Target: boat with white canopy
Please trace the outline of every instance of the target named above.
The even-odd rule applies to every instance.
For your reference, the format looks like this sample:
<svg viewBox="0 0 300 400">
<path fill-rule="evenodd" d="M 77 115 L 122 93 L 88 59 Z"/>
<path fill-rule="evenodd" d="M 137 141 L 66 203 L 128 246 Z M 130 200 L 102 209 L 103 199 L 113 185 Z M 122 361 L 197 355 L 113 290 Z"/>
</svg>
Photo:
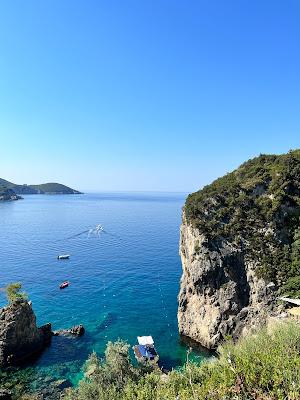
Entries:
<svg viewBox="0 0 300 400">
<path fill-rule="evenodd" d="M 152 337 L 153 336 L 138 336 L 137 339 L 138 340 L 138 344 L 133 347 L 134 353 L 137 360 L 138 361 L 142 363 L 149 362 L 152 364 L 156 365 L 158 363 L 159 357 L 156 350 L 154 346 L 154 341 Z"/>
</svg>

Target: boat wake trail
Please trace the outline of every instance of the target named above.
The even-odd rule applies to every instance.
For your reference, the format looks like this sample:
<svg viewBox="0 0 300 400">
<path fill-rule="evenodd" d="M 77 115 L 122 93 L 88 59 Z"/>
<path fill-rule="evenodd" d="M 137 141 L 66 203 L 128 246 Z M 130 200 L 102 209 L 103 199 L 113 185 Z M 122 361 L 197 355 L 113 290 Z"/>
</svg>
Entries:
<svg viewBox="0 0 300 400">
<path fill-rule="evenodd" d="M 121 237 L 112 233 L 108 232 L 99 224 L 100 225 L 96 225 L 96 227 L 87 229 L 76 234 L 70 236 L 66 238 L 60 239 L 59 241 L 69 240 L 74 239 L 82 235 L 87 234 L 86 238 L 90 238 L 91 236 L 96 237 L 100 237 L 102 233 L 116 238 L 120 240 L 122 239 Z"/>
<path fill-rule="evenodd" d="M 108 232 L 104 230 L 103 229 L 103 233 L 116 238 L 120 240 L 121 240 L 123 239 L 119 236 L 115 234 Z"/>
<path fill-rule="evenodd" d="M 78 233 L 66 238 L 65 240 L 67 240 L 75 238 L 82 235 L 86 233 L 89 233 L 90 230 L 88 229 L 83 231 L 79 233 Z"/>
</svg>

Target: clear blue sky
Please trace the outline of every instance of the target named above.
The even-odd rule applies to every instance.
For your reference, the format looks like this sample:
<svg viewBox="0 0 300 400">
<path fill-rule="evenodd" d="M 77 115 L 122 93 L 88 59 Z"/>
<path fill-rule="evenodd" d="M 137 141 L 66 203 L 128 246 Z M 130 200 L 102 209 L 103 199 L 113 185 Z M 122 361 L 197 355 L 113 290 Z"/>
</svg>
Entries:
<svg viewBox="0 0 300 400">
<path fill-rule="evenodd" d="M 300 0 L 197 0 L 193 1 L 159 0 L 41 0 L 1 0 L 0 5 L 0 176 L 18 183 L 38 183 L 48 181 L 58 181 L 83 190 L 137 190 L 192 191 L 236 167 L 242 162 L 260 153 L 281 153 L 300 146 Z"/>
</svg>

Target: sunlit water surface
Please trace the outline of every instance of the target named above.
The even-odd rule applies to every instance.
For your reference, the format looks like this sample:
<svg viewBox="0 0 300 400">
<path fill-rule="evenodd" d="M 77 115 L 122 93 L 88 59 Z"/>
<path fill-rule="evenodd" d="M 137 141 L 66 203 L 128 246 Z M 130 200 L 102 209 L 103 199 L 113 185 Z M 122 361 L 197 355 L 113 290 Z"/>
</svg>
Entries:
<svg viewBox="0 0 300 400">
<path fill-rule="evenodd" d="M 181 265 L 178 250 L 181 211 L 185 198 L 185 194 L 141 193 L 103 193 L 93 194 L 61 196 L 31 195 L 19 201 L 0 203 L 0 288 L 11 282 L 20 281 L 32 301 L 39 326 L 50 321 L 54 329 L 67 328 L 77 324 L 83 324 L 87 333 L 81 338 L 72 339 L 54 336 L 51 346 L 38 358 L 29 365 L 38 377 L 40 371 L 61 378 L 68 378 L 75 384 L 81 376 L 81 368 L 88 355 L 94 350 L 102 356 L 107 342 L 122 338 L 134 345 L 138 335 L 152 335 L 163 366 L 170 368 L 182 365 L 185 359 L 187 347 L 179 340 L 177 324 L 177 299 L 181 270 Z M 102 224 L 105 230 L 99 234 L 88 232 L 98 224 Z M 57 254 L 71 254 L 70 260 L 57 261 Z M 70 286 L 62 291 L 58 285 L 66 280 L 70 281 Z M 0 297 L 0 307 L 7 302 L 2 291 Z M 197 360 L 201 360 L 205 353 L 193 353 Z"/>
</svg>

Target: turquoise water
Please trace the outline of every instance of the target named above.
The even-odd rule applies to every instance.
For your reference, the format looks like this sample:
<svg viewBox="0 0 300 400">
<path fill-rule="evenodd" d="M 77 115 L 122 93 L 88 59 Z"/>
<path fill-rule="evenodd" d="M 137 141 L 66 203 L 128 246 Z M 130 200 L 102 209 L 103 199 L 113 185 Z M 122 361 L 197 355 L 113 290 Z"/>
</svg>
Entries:
<svg viewBox="0 0 300 400">
<path fill-rule="evenodd" d="M 153 335 L 162 365 L 169 368 L 182 365 L 185 359 L 187 347 L 179 340 L 177 325 L 177 298 L 181 273 L 181 266 L 178 250 L 181 211 L 185 198 L 185 194 L 137 193 L 102 193 L 67 196 L 46 196 L 41 195 L 25 196 L 23 201 L 0 203 L 0 288 L 13 281 L 20 281 L 32 301 L 39 325 L 51 322 L 53 329 L 67 328 L 80 323 L 86 327 L 86 335 L 75 339 L 55 337 L 50 347 L 30 365 L 33 371 L 49 371 L 59 377 L 68 377 L 74 384 L 78 380 L 83 362 L 93 350 L 103 355 L 107 340 L 126 339 L 131 345 L 135 344 L 137 335 Z M 98 235 L 87 231 L 101 223 L 106 231 Z M 71 254 L 70 260 L 57 261 L 57 254 Z M 70 286 L 64 290 L 59 290 L 59 283 L 70 280 Z M 4 305 L 6 300 L 1 291 L 0 306 Z M 199 360 L 206 355 L 202 353 L 193 353 Z"/>
</svg>

